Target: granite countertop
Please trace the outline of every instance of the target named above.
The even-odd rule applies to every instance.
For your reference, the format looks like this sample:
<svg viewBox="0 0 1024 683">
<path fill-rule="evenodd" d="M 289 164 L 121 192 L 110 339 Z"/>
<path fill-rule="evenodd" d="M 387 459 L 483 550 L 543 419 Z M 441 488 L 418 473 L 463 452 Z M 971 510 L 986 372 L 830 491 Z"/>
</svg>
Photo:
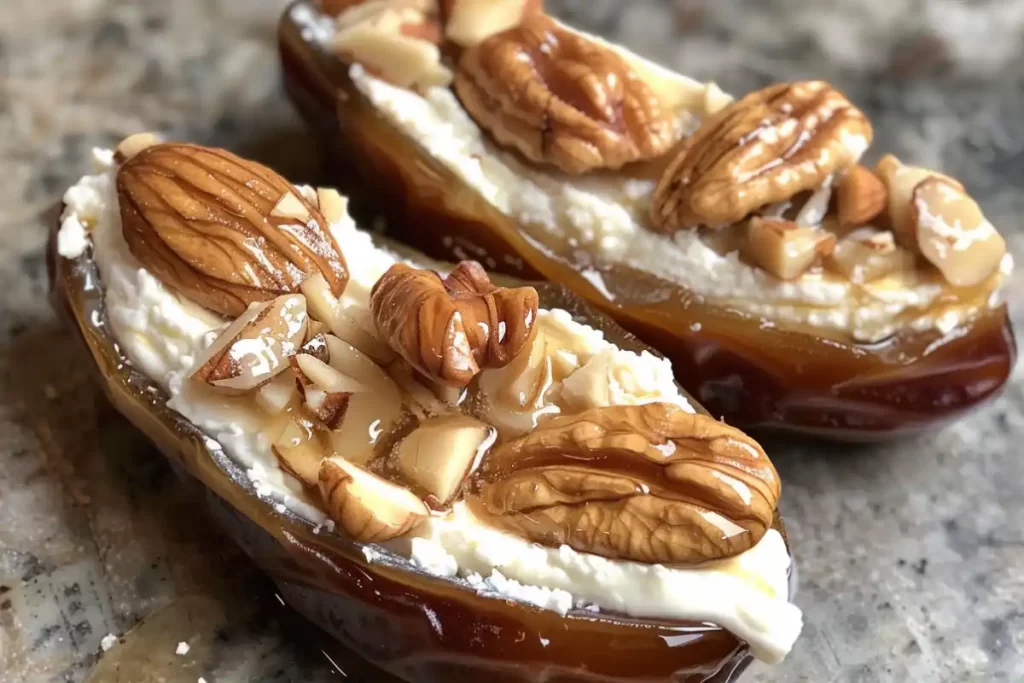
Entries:
<svg viewBox="0 0 1024 683">
<path fill-rule="evenodd" d="M 276 604 L 272 588 L 186 499 L 163 459 L 99 399 L 81 352 L 47 307 L 43 214 L 88 166 L 90 149 L 144 129 L 221 146 L 270 163 L 297 182 L 317 179 L 318 154 L 280 90 L 274 26 L 284 0 L 6 0 L 0 19 L 0 235 L 0 667 L 3 681 L 84 681 L 97 666 L 96 680 L 144 680 L 158 666 L 167 681 L 339 681 L 312 634 Z M 766 444 L 786 483 L 782 506 L 800 563 L 800 604 L 808 625 L 788 661 L 752 676 L 761 682 L 1022 681 L 1024 670 L 1024 380 L 1020 369 L 1001 398 L 939 433 L 881 446 L 841 447 L 782 440 Z M 1024 191 L 1024 4 L 1002 0 L 631 0 L 548 0 L 556 13 L 698 78 L 717 80 L 727 91 L 742 92 L 775 80 L 812 77 L 831 79 L 874 118 L 877 146 L 963 179 L 1003 231 L 1019 263 L 1024 262 Z M 351 680 L 384 680 L 352 662 L 338 663 Z M 106 634 L 126 635 L 105 654 L 101 645 Z M 1016 320 L 1024 320 L 1024 296 L 1010 301 Z M 192 644 L 191 654 L 173 655 L 178 640 Z M 1020 268 L 1013 289 L 1022 292 Z"/>
</svg>

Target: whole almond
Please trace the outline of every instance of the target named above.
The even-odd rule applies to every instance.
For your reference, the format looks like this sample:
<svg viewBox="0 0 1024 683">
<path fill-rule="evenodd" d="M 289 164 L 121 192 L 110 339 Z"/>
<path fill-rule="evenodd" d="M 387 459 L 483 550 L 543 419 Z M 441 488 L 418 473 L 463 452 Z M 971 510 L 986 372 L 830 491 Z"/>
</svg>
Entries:
<svg viewBox="0 0 1024 683">
<path fill-rule="evenodd" d="M 888 204 L 888 191 L 881 179 L 863 165 L 858 164 L 850 169 L 839 182 L 836 193 L 837 217 L 841 227 L 855 227 L 867 224 L 882 214 Z"/>
<path fill-rule="evenodd" d="M 336 295 L 342 294 L 349 277 L 346 262 L 321 213 L 289 183 L 271 169 L 222 150 L 181 143 L 149 145 L 130 158 L 117 170 L 117 188 L 123 234 L 133 255 L 162 282 L 198 304 L 233 318 L 242 314 L 250 303 L 269 300 L 294 291 L 308 278 L 321 272 Z M 305 221 L 275 211 L 275 207 L 289 194 L 304 208 Z"/>
</svg>

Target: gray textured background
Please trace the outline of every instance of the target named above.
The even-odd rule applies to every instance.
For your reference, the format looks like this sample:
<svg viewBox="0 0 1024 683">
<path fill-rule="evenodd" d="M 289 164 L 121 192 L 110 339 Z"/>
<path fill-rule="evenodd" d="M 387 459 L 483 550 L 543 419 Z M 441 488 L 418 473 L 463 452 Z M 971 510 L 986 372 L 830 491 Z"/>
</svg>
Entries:
<svg viewBox="0 0 1024 683">
<path fill-rule="evenodd" d="M 0 19 L 0 288 L 0 681 L 82 681 L 96 662 L 103 634 L 122 634 L 154 611 L 174 625 L 140 629 L 103 657 L 129 673 L 139 651 L 161 651 L 221 622 L 184 610 L 183 594 L 210 594 L 230 615 L 213 651 L 171 660 L 162 674 L 170 681 L 339 681 L 311 643 L 272 608 L 272 591 L 184 500 L 164 462 L 95 397 L 81 356 L 47 309 L 41 214 L 88 165 L 89 149 L 143 129 L 225 146 L 270 162 L 297 181 L 314 177 L 317 157 L 279 88 L 273 28 L 283 0 L 2 0 Z M 769 443 L 785 482 L 783 508 L 801 565 L 800 603 L 808 618 L 805 634 L 786 663 L 757 677 L 763 682 L 1022 681 L 1024 676 L 1024 387 L 1019 370 L 1004 396 L 965 420 L 932 436 L 879 447 L 840 448 L 817 444 Z M 741 92 L 775 80 L 812 76 L 832 79 L 874 118 L 877 145 L 963 179 L 1003 231 L 1020 263 L 1024 255 L 1024 232 L 1018 228 L 1024 181 L 1024 2 L 1005 0 L 679 0 L 553 0 L 548 4 L 573 21 L 699 78 L 716 79 L 729 91 Z M 1018 320 L 1024 319 L 1020 296 L 1011 303 Z"/>
</svg>

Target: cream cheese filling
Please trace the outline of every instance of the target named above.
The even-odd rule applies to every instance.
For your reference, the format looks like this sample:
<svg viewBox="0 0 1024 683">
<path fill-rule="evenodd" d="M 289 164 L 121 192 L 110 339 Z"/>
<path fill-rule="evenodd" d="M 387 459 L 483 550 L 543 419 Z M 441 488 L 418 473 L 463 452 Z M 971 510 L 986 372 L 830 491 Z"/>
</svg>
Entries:
<svg viewBox="0 0 1024 683">
<path fill-rule="evenodd" d="M 858 341 L 878 341 L 904 328 L 919 330 L 934 328 L 946 333 L 977 312 L 977 307 L 937 302 L 948 289 L 936 273 L 904 273 L 862 286 L 812 270 L 796 279 L 786 282 L 742 261 L 737 252 L 721 254 L 706 243 L 698 230 L 681 230 L 672 235 L 657 234 L 645 225 L 656 181 L 615 174 L 571 176 L 546 168 L 533 168 L 494 144 L 465 111 L 450 87 L 431 87 L 420 93 L 394 86 L 371 75 L 357 63 L 348 71 L 355 86 L 384 117 L 501 212 L 531 229 L 542 230 L 556 241 L 590 251 L 600 263 L 628 265 L 669 280 L 709 300 L 773 320 L 845 332 Z M 665 69 L 619 47 L 589 36 L 621 54 L 661 90 L 669 89 L 681 129 L 693 129 L 700 120 L 728 104 L 731 99 L 713 84 L 703 84 Z M 1001 265 L 996 290 L 988 305 L 1001 303 L 999 292 L 1007 285 L 1014 262 L 1008 254 Z M 867 142 L 861 138 L 848 140 L 850 147 L 862 152 Z"/>
<path fill-rule="evenodd" d="M 790 650 L 803 624 L 800 610 L 788 601 L 789 554 L 781 535 L 772 530 L 752 549 L 734 558 L 700 567 L 676 568 L 613 560 L 564 548 L 555 549 L 537 545 L 479 523 L 460 503 L 447 515 L 430 518 L 413 536 L 388 545 L 430 574 L 462 578 L 482 594 L 517 600 L 563 613 L 576 608 L 611 611 L 631 616 L 706 621 L 720 625 L 750 644 L 753 654 L 766 661 L 777 662 Z M 227 454 L 246 468 L 258 494 L 283 513 L 289 510 L 331 531 L 333 526 L 296 478 L 281 469 L 262 430 L 269 418 L 247 398 L 224 397 L 189 379 L 197 357 L 225 326 L 225 320 L 172 293 L 132 256 L 122 236 L 110 153 L 96 152 L 97 174 L 85 176 L 64 195 L 66 207 L 57 244 L 62 257 L 80 258 L 90 243 L 103 283 L 106 309 L 112 331 L 129 362 L 168 391 L 168 404 L 220 444 Z M 524 393 L 521 411 L 495 417 L 495 422 L 528 429 L 530 419 L 550 408 L 553 393 L 572 407 L 668 400 L 693 411 L 678 391 L 668 361 L 616 348 L 599 331 L 576 322 L 564 311 L 540 311 L 537 324 L 564 347 L 558 364 L 564 369 L 528 401 Z M 331 227 L 345 254 L 353 275 L 342 304 L 367 307 L 370 287 L 398 257 L 380 248 L 347 217 Z M 480 383 L 486 392 L 515 389 L 517 378 L 506 369 L 485 371 Z M 377 551 L 367 545 L 366 556 L 372 560 Z"/>
</svg>

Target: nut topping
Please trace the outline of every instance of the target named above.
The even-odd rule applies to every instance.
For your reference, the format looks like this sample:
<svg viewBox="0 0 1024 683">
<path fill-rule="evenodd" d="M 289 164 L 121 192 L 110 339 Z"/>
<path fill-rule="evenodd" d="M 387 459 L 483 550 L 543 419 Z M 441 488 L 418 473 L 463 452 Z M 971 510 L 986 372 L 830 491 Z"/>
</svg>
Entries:
<svg viewBox="0 0 1024 683">
<path fill-rule="evenodd" d="M 337 18 L 337 29 L 333 42 L 333 49 L 347 59 L 363 65 L 368 71 L 397 86 L 404 88 L 446 86 L 452 82 L 452 72 L 442 64 L 439 46 L 442 40 L 436 0 L 374 0 L 347 9 Z"/>
<path fill-rule="evenodd" d="M 365 387 L 365 391 L 351 394 L 342 421 L 329 433 L 329 440 L 334 452 L 359 466 L 367 463 L 375 453 L 375 449 L 382 435 L 389 433 L 400 417 L 402 409 L 402 395 L 397 385 L 374 361 L 343 340 L 333 336 L 327 336 L 331 367 Z"/>
<path fill-rule="evenodd" d="M 260 387 L 288 367 L 288 357 L 296 352 L 304 339 L 307 327 L 307 317 L 305 301 L 301 295 L 285 295 L 268 302 L 254 303 L 223 332 L 197 359 L 192 377 L 219 389 L 234 393 L 246 392 Z"/>
<path fill-rule="evenodd" d="M 865 116 L 840 93 L 822 81 L 807 81 L 772 86 L 745 96 L 706 120 L 693 136 L 683 142 L 677 155 L 664 172 L 653 195 L 651 218 L 653 226 L 664 233 L 699 226 L 720 227 L 740 221 L 759 207 L 787 200 L 799 192 L 819 188 L 831 174 L 855 164 L 872 139 L 872 129 Z"/>
<path fill-rule="evenodd" d="M 462 486 L 465 479 L 495 439 L 495 430 L 490 425 L 470 417 L 459 415 L 451 415 L 432 419 L 421 424 L 400 442 L 397 448 L 398 469 L 403 478 L 436 499 L 442 507 L 448 504 Z"/>
<path fill-rule="evenodd" d="M 903 164 L 895 156 L 887 155 L 879 161 L 876 171 L 889 190 L 889 215 L 895 236 L 899 243 L 934 264 L 950 284 L 961 288 L 979 284 L 995 272 L 1006 252 L 1006 243 L 990 222 L 986 220 L 979 206 L 967 193 L 963 185 L 953 178 L 932 170 Z"/>
<path fill-rule="evenodd" d="M 467 50 L 462 56 L 455 76 L 455 90 L 468 113 L 502 145 L 515 148 L 531 161 L 553 165 L 568 173 L 580 174 L 597 169 L 616 169 L 635 161 L 651 159 L 667 152 L 675 141 L 672 119 L 656 95 L 618 53 L 562 26 L 543 14 L 527 18 L 521 25 L 498 34 Z"/>
<path fill-rule="evenodd" d="M 821 229 L 803 227 L 794 222 L 783 219 L 755 217 L 750 220 L 747 250 L 751 258 L 762 268 L 774 276 L 784 280 L 791 280 L 800 276 L 820 258 L 831 253 L 836 243 L 836 236 Z"/>
<path fill-rule="evenodd" d="M 838 184 L 836 197 L 838 222 L 841 227 L 855 227 L 864 225 L 875 219 L 888 207 L 888 196 L 885 184 L 870 170 L 859 164 L 849 169 Z"/>
<path fill-rule="evenodd" d="M 980 284 L 997 270 L 1006 250 L 1005 241 L 983 214 L 978 204 L 964 192 L 962 186 L 934 176 L 921 181 L 913 191 L 911 214 L 921 255 L 939 269 L 950 284 L 959 287 L 968 287 Z"/>
<path fill-rule="evenodd" d="M 461 47 L 471 47 L 496 34 L 516 26 L 526 17 L 543 12 L 542 0 L 441 0 L 441 11 L 447 39 Z"/>
<path fill-rule="evenodd" d="M 354 540 L 362 542 L 382 542 L 407 534 L 428 516 L 429 512 L 425 504 L 410 491 L 395 485 L 339 457 L 330 457 L 322 462 L 319 472 L 319 486 L 328 515 Z"/>
<path fill-rule="evenodd" d="M 114 153 L 114 159 L 117 164 L 122 164 L 129 159 L 133 157 L 146 148 L 163 143 L 163 137 L 153 133 L 144 132 L 131 135 L 123 139 L 117 146 Z"/>
<path fill-rule="evenodd" d="M 444 279 L 434 271 L 418 269 L 401 263 L 393 265 L 374 286 L 371 295 L 371 308 L 377 328 L 389 345 L 417 370 L 440 384 L 465 387 L 481 369 L 503 367 L 513 360 L 531 341 L 538 308 L 538 295 L 532 287 L 510 289 L 493 286 L 481 265 L 473 261 L 463 261 Z"/>
<path fill-rule="evenodd" d="M 913 270 L 915 265 L 914 255 L 896 244 L 893 233 L 866 228 L 860 228 L 852 232 L 840 241 L 829 258 L 829 265 L 856 284 L 864 284 L 896 272 Z"/>
<path fill-rule="evenodd" d="M 912 214 L 913 193 L 918 184 L 929 177 L 939 177 L 963 191 L 963 186 L 957 181 L 941 173 L 920 167 L 904 164 L 892 155 L 886 155 L 877 163 L 875 172 L 887 187 L 888 193 L 888 217 L 894 233 L 898 242 L 915 253 L 919 253 L 916 232 L 916 227 Z"/>
<path fill-rule="evenodd" d="M 541 423 L 533 433 L 497 447 L 485 458 L 470 506 L 480 518 L 535 542 L 554 547 L 565 544 L 581 552 L 647 563 L 698 563 L 734 556 L 754 546 L 771 526 L 780 489 L 777 473 L 760 446 L 740 431 L 706 416 L 689 413 L 672 404 L 652 403 L 638 406 L 619 406 L 593 409 L 576 415 L 555 417 Z"/>
<path fill-rule="evenodd" d="M 366 392 L 366 387 L 310 354 L 301 353 L 291 357 L 291 365 L 296 377 L 297 385 L 306 405 L 322 426 L 328 429 L 333 429 L 340 425 L 352 394 Z"/>
<path fill-rule="evenodd" d="M 184 296 L 208 308 L 233 318 L 242 315 L 250 303 L 266 301 L 294 291 L 312 274 L 322 274 L 335 294 L 340 295 L 349 279 L 346 263 L 322 216 L 289 183 L 268 168 L 221 150 L 170 142 L 147 147 L 125 162 L 117 172 L 117 188 L 124 236 L 134 256 L 161 281 Z M 290 193 L 311 217 L 304 223 L 270 215 L 282 197 Z"/>
</svg>

